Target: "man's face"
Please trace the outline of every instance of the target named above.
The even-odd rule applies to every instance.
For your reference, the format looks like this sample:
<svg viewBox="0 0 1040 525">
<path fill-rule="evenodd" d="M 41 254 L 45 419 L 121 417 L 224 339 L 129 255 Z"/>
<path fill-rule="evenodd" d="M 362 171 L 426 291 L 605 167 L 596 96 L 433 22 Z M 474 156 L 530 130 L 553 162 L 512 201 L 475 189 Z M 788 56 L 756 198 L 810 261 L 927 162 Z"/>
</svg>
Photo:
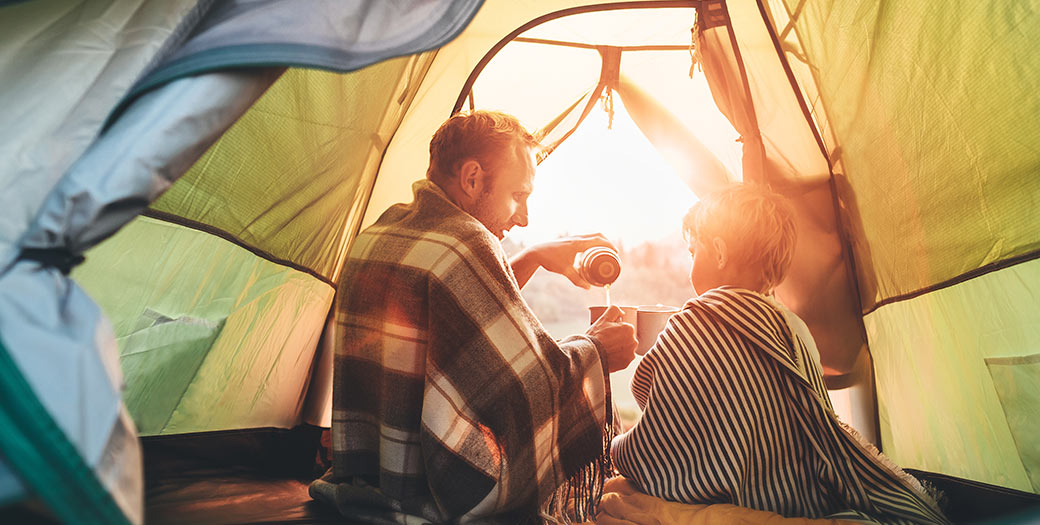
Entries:
<svg viewBox="0 0 1040 525">
<path fill-rule="evenodd" d="M 513 226 L 525 227 L 528 223 L 528 215 L 527 200 L 533 190 L 533 182 L 535 171 L 533 152 L 530 148 L 520 146 L 509 148 L 492 172 L 485 172 L 484 188 L 474 204 L 471 214 L 501 240 Z"/>
</svg>

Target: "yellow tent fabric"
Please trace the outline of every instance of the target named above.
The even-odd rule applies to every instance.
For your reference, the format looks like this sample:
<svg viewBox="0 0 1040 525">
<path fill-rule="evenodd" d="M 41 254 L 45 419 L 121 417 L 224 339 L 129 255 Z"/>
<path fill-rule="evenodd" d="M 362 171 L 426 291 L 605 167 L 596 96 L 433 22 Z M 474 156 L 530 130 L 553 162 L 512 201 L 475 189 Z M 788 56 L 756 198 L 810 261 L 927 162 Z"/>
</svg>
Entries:
<svg viewBox="0 0 1040 525">
<path fill-rule="evenodd" d="M 1034 147 L 1040 126 L 1032 116 L 1040 109 L 1040 69 L 1027 44 L 1040 38 L 1040 27 L 1035 10 L 1023 4 L 977 3 L 956 6 L 922 3 L 768 1 L 786 55 L 823 131 L 855 257 L 858 286 L 871 353 L 875 363 L 882 443 L 886 453 L 899 463 L 1035 492 L 1024 472 L 1036 470 L 1037 440 L 1017 447 L 983 359 L 1036 353 L 1038 302 L 1035 259 L 1040 249 L 1040 224 L 1035 214 L 1040 204 L 1040 150 Z M 1023 395 L 1036 387 L 1021 385 Z"/>
<path fill-rule="evenodd" d="M 383 152 L 433 54 L 429 53 L 385 61 L 348 75 L 301 69 L 288 70 L 257 102 L 145 215 L 87 254 L 87 261 L 73 273 L 114 322 L 127 383 L 126 402 L 143 435 L 265 427 L 291 427 L 305 421 L 306 401 L 312 378 L 318 344 L 332 300 L 338 268 L 365 205 L 365 199 Z"/>
</svg>

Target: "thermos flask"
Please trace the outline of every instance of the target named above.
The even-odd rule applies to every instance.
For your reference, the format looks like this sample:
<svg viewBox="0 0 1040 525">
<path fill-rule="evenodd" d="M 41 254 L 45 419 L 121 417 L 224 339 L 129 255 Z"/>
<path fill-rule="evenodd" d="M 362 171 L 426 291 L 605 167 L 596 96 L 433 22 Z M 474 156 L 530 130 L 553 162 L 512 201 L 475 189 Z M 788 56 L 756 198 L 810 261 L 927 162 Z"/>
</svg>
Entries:
<svg viewBox="0 0 1040 525">
<path fill-rule="evenodd" d="M 616 251 L 606 247 L 595 247 L 585 251 L 580 257 L 578 269 L 580 275 L 593 286 L 605 286 L 614 282 L 619 276 L 621 269 L 621 261 Z"/>
</svg>

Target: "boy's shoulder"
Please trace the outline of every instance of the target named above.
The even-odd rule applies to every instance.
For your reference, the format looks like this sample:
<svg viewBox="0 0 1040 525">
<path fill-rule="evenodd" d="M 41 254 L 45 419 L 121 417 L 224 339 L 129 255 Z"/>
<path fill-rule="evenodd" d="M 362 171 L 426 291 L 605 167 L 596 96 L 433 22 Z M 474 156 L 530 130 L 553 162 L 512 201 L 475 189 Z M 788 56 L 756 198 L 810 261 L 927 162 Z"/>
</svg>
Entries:
<svg viewBox="0 0 1040 525">
<path fill-rule="evenodd" d="M 741 332 L 756 332 L 756 338 L 764 333 L 774 333 L 773 337 L 781 340 L 791 318 L 798 318 L 794 314 L 774 299 L 750 290 L 729 286 L 722 286 L 708 291 L 688 301 L 680 313 L 686 318 L 715 326 L 722 326 Z"/>
<path fill-rule="evenodd" d="M 738 305 L 746 306 L 751 304 L 766 307 L 772 307 L 767 298 L 761 294 L 748 290 L 731 286 L 721 286 L 710 290 L 688 300 L 683 306 L 682 311 L 710 311 L 724 309 L 730 309 Z"/>
</svg>

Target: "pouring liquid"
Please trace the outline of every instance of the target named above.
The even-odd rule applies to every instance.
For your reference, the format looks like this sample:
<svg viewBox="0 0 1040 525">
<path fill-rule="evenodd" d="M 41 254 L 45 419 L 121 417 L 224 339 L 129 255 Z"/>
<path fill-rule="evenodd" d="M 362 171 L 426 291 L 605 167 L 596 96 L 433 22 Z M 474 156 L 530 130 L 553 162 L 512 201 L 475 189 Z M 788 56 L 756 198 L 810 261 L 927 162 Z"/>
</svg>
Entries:
<svg viewBox="0 0 1040 525">
<path fill-rule="evenodd" d="M 605 296 L 605 303 L 608 308 L 611 306 L 610 289 L 610 284 L 608 284 L 603 287 L 604 288 Z"/>
</svg>

